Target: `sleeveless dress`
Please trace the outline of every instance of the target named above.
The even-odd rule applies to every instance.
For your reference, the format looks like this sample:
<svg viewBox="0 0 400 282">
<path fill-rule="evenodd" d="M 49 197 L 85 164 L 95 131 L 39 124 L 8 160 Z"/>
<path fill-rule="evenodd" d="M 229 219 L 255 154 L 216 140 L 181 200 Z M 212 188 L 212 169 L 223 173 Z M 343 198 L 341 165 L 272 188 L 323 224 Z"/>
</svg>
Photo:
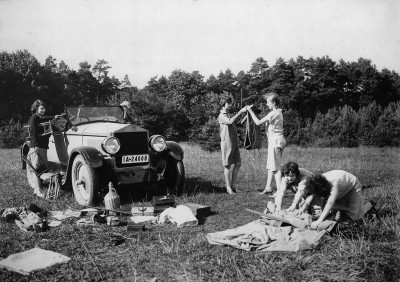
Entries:
<svg viewBox="0 0 400 282">
<path fill-rule="evenodd" d="M 283 149 L 286 145 L 286 141 L 283 135 L 283 117 L 281 109 L 275 109 L 267 114 L 268 125 L 267 130 L 268 144 L 267 169 L 273 171 L 277 171 L 281 169 L 281 165 L 282 159 Z M 282 149 L 278 154 L 274 149 L 278 147 Z"/>
</svg>

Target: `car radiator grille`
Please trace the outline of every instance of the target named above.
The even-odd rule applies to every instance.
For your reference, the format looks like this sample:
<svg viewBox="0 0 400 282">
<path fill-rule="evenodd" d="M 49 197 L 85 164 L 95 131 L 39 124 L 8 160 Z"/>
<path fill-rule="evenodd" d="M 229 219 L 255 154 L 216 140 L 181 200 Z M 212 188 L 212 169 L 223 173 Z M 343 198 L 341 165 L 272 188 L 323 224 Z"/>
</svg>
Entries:
<svg viewBox="0 0 400 282">
<path fill-rule="evenodd" d="M 117 167 L 141 166 L 148 163 L 123 164 L 122 163 L 122 156 L 129 155 L 139 155 L 148 154 L 148 135 L 147 130 L 143 132 L 139 132 L 119 133 L 115 133 L 114 136 L 119 139 L 121 147 L 117 154 L 115 156 L 116 163 Z"/>
</svg>

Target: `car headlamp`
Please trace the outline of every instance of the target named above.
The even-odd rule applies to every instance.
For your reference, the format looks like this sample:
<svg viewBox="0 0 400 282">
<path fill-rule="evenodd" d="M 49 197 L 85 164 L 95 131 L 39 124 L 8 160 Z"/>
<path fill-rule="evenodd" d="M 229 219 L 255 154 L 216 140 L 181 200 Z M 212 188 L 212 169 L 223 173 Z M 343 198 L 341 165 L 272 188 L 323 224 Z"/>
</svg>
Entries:
<svg viewBox="0 0 400 282">
<path fill-rule="evenodd" d="M 159 152 L 163 151 L 166 147 L 166 141 L 164 137 L 160 135 L 152 135 L 149 140 L 149 144 L 151 148 L 152 149 L 157 152 Z"/>
<path fill-rule="evenodd" d="M 118 139 L 115 137 L 109 137 L 105 139 L 104 139 L 102 143 L 102 146 L 103 150 L 109 154 L 115 154 L 119 151 L 120 147 L 120 143 Z"/>
</svg>

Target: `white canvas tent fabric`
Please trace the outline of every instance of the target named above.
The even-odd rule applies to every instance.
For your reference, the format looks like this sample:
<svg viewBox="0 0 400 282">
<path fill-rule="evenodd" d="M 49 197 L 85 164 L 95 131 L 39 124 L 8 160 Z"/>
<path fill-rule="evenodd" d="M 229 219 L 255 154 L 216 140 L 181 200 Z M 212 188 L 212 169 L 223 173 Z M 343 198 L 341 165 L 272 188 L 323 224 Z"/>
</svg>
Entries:
<svg viewBox="0 0 400 282">
<path fill-rule="evenodd" d="M 320 231 L 312 230 L 301 230 L 292 226 L 280 227 L 275 227 L 267 225 L 259 220 L 257 220 L 247 224 L 236 228 L 214 233 L 208 233 L 206 237 L 209 243 L 213 245 L 227 245 L 248 251 L 252 250 L 261 251 L 281 251 L 296 252 L 315 248 L 328 239 L 328 232 L 324 230 Z"/>
<path fill-rule="evenodd" d="M 61 254 L 54 252 L 38 248 L 33 248 L 33 249 L 19 253 L 13 254 L 4 259 L 0 261 L 0 266 L 8 269 L 25 275 L 29 275 L 33 271 L 47 268 L 56 264 L 67 262 L 71 259 L 70 258 Z"/>
<path fill-rule="evenodd" d="M 278 226 L 268 225 L 264 219 L 251 222 L 245 225 L 223 231 L 207 234 L 206 237 L 210 244 L 219 245 L 227 245 L 248 251 L 252 250 L 261 251 L 287 251 L 294 252 L 311 249 L 315 248 L 329 238 L 328 232 L 332 230 L 336 224 L 336 221 L 326 220 L 319 225 L 317 230 L 310 230 L 309 227 L 312 221 L 311 215 L 304 213 L 282 211 L 277 213 L 273 214 L 274 218 L 279 218 L 292 226 Z"/>
</svg>

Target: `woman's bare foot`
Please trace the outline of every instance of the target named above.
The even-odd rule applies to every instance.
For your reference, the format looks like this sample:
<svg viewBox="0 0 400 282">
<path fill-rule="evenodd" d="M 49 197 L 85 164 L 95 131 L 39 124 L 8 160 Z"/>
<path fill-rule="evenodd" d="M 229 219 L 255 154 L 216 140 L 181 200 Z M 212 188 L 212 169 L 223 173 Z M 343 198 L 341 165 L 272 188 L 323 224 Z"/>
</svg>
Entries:
<svg viewBox="0 0 400 282">
<path fill-rule="evenodd" d="M 274 192 L 274 190 L 270 189 L 264 189 L 263 191 L 258 193 L 258 194 L 262 195 L 269 194 Z"/>
<path fill-rule="evenodd" d="M 226 189 L 228 194 L 232 194 L 231 195 L 236 193 L 233 191 L 231 187 L 227 187 Z"/>
</svg>

